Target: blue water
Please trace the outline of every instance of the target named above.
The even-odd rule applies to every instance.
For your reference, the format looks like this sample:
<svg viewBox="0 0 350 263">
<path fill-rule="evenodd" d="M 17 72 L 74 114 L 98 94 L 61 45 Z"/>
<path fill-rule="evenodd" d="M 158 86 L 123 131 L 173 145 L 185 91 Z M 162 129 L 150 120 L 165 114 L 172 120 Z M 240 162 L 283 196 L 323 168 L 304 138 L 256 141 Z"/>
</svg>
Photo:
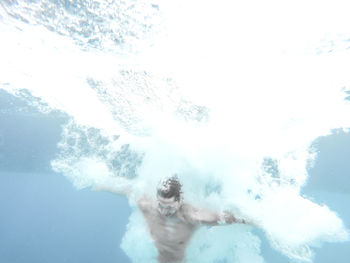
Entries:
<svg viewBox="0 0 350 263">
<path fill-rule="evenodd" d="M 0 199 L 1 218 L 0 223 L 0 262 L 12 263 L 31 262 L 51 262 L 55 263 L 68 262 L 130 262 L 125 254 L 119 247 L 127 222 L 130 211 L 125 198 L 102 193 L 97 194 L 90 191 L 76 191 L 66 179 L 56 174 L 42 174 L 1 172 Z"/>
</svg>

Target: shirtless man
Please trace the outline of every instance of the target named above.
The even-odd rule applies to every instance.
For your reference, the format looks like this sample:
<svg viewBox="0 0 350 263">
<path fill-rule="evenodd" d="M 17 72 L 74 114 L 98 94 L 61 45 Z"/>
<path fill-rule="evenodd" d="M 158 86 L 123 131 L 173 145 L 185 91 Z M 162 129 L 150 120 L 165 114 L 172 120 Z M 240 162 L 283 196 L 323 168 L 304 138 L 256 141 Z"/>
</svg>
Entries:
<svg viewBox="0 0 350 263">
<path fill-rule="evenodd" d="M 219 213 L 207 210 L 195 208 L 189 204 L 183 202 L 183 194 L 181 191 L 181 185 L 176 175 L 172 177 L 164 179 L 159 185 L 157 189 L 156 199 L 146 196 L 139 199 L 137 203 L 147 223 L 149 232 L 154 241 L 158 251 L 158 263 L 183 263 L 184 261 L 186 248 L 195 230 L 201 225 L 208 225 L 212 226 L 224 224 L 241 223 L 246 223 L 245 221 L 236 219 L 232 214 L 227 212 Z M 102 191 L 108 191 L 117 194 L 124 194 L 128 195 L 130 191 L 128 187 L 114 187 L 110 185 L 100 185 L 93 188 L 93 190 Z"/>
</svg>

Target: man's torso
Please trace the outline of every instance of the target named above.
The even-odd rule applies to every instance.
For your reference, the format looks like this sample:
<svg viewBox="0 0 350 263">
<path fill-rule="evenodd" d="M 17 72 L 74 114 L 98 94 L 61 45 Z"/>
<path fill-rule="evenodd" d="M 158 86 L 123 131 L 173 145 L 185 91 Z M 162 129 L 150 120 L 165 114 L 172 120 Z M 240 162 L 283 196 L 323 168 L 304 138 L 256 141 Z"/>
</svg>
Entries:
<svg viewBox="0 0 350 263">
<path fill-rule="evenodd" d="M 183 207 L 178 210 L 175 215 L 170 217 L 162 216 L 158 211 L 156 202 L 149 198 L 145 198 L 139 202 L 139 206 L 145 218 L 151 235 L 159 252 L 158 261 L 164 263 L 183 262 L 186 247 L 195 229 L 195 224 L 191 223 L 187 218 Z"/>
</svg>

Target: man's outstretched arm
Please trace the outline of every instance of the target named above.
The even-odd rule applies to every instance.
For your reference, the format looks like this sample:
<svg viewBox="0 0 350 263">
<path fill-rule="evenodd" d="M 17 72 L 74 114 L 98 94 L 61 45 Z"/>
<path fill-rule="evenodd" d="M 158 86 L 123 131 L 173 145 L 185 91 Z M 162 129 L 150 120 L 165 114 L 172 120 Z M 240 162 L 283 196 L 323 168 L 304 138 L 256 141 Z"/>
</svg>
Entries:
<svg viewBox="0 0 350 263">
<path fill-rule="evenodd" d="M 236 223 L 246 224 L 250 224 L 245 220 L 236 218 L 233 214 L 227 211 L 220 213 L 215 212 L 203 209 L 196 208 L 194 207 L 188 206 L 187 211 L 189 220 L 193 222 L 198 224 L 214 226 L 219 225 L 224 225 Z"/>
<path fill-rule="evenodd" d="M 131 180 L 126 179 L 122 177 L 109 177 L 100 182 L 96 182 L 92 187 L 92 190 L 97 191 L 104 191 L 109 192 L 120 195 L 124 195 L 129 196 L 132 192 L 133 188 L 132 185 L 133 185 Z"/>
</svg>

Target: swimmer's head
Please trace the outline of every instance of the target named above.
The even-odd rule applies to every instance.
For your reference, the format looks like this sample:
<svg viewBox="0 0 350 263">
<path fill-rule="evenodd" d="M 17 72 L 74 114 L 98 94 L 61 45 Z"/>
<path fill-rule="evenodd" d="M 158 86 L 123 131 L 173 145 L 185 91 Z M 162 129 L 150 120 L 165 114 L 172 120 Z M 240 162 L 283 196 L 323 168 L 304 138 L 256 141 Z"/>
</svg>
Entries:
<svg viewBox="0 0 350 263">
<path fill-rule="evenodd" d="M 180 183 L 178 178 L 176 174 L 171 177 L 166 178 L 161 181 L 158 185 L 157 190 L 157 195 L 163 198 L 170 198 L 174 197 L 175 201 L 180 201 L 182 197 L 181 187 L 182 187 L 181 183 Z"/>
<path fill-rule="evenodd" d="M 161 214 L 166 216 L 170 216 L 176 213 L 177 210 L 181 207 L 183 198 L 182 195 L 181 188 L 182 186 L 178 179 L 179 178 L 175 175 L 171 177 L 163 179 L 159 184 L 157 188 L 158 209 Z"/>
</svg>

